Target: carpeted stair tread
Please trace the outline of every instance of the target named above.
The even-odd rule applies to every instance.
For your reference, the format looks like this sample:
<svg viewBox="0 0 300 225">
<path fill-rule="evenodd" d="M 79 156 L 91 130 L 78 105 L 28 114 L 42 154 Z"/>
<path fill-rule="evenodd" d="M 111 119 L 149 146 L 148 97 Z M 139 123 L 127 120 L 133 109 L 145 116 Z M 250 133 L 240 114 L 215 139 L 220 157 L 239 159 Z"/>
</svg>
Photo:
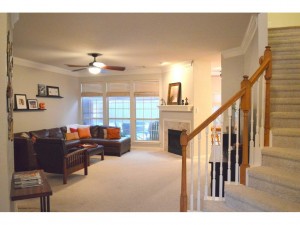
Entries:
<svg viewBox="0 0 300 225">
<path fill-rule="evenodd" d="M 272 85 L 271 83 L 271 91 L 300 91 L 300 85 Z"/>
<path fill-rule="evenodd" d="M 296 98 L 296 97 L 294 98 L 271 98 L 270 101 L 271 99 L 271 104 L 275 104 L 290 105 L 296 105 L 300 104 L 300 98 Z"/>
<path fill-rule="evenodd" d="M 273 63 L 274 61 L 285 60 L 300 60 L 300 55 L 299 53 L 296 53 L 292 54 L 274 54 L 273 53 L 272 58 Z"/>
<path fill-rule="evenodd" d="M 288 63 L 284 62 L 286 63 L 280 63 L 273 65 L 273 70 L 279 69 L 283 70 L 281 69 L 299 69 L 300 67 L 299 63 Z"/>
<path fill-rule="evenodd" d="M 274 73 L 276 74 L 272 74 L 272 78 L 271 83 L 273 79 L 274 80 L 299 80 L 300 78 L 300 74 L 296 73 L 297 74 L 286 74 L 280 73 L 278 74 Z"/>
<path fill-rule="evenodd" d="M 288 52 L 295 51 L 299 52 L 300 50 L 300 45 L 296 45 L 298 46 L 276 46 L 272 47 L 272 51 L 283 52 Z"/>
<path fill-rule="evenodd" d="M 225 193 L 225 201 L 228 206 L 233 208 L 237 211 L 259 211 L 280 212 L 300 212 L 300 204 L 296 203 L 283 199 L 271 194 L 242 185 L 227 185 L 226 183 L 225 188 L 226 192 Z"/>
<path fill-rule="evenodd" d="M 273 129 L 272 130 L 272 134 L 275 136 L 287 136 L 300 137 L 300 128 L 275 128 Z"/>
<path fill-rule="evenodd" d="M 212 212 L 210 211 L 219 212 L 234 212 L 234 210 L 228 206 L 226 204 L 224 201 L 205 200 L 204 199 L 203 207 L 203 211 L 206 212 Z"/>
<path fill-rule="evenodd" d="M 277 118 L 290 119 L 300 119 L 300 112 L 271 112 L 271 117 L 275 119 Z"/>
<path fill-rule="evenodd" d="M 267 182 L 287 187 L 293 189 L 297 190 L 299 193 L 299 198 L 300 196 L 300 174 L 297 172 L 283 170 L 282 168 L 277 168 L 271 167 L 261 166 L 259 167 L 255 167 L 249 168 L 248 173 L 250 177 L 254 177 L 258 179 L 267 181 Z M 249 178 L 249 182 L 251 186 L 251 178 Z"/>
<path fill-rule="evenodd" d="M 300 37 L 299 39 L 300 34 L 299 32 L 299 36 L 296 36 L 288 38 L 289 39 L 283 38 L 273 38 L 269 40 L 269 45 L 271 46 L 283 44 L 299 43 L 300 43 Z"/>
</svg>

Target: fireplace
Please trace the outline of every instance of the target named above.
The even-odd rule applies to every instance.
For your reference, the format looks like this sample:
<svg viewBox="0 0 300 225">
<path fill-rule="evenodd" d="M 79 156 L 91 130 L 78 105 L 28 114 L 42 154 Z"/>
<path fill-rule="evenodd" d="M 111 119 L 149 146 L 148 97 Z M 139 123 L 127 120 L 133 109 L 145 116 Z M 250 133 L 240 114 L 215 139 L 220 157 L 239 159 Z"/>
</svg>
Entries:
<svg viewBox="0 0 300 225">
<path fill-rule="evenodd" d="M 168 152 L 173 153 L 178 155 L 182 155 L 182 149 L 180 143 L 180 136 L 182 131 L 178 130 L 168 129 Z"/>
</svg>

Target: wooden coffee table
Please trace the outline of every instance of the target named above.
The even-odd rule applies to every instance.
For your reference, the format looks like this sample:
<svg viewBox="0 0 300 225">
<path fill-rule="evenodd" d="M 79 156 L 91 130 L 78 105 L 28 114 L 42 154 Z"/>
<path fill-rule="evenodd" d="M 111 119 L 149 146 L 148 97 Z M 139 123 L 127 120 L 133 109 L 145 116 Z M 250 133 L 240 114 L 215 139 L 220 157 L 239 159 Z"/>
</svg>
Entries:
<svg viewBox="0 0 300 225">
<path fill-rule="evenodd" d="M 39 172 L 41 176 L 42 182 L 42 184 L 38 186 L 29 187 L 25 188 L 14 188 L 14 182 L 12 178 L 11 187 L 11 191 L 10 196 L 12 201 L 28 199 L 33 198 L 40 197 L 40 208 L 41 212 L 50 212 L 50 195 L 52 195 L 52 191 L 43 170 L 34 170 Z M 28 173 L 32 173 L 34 171 L 28 171 Z"/>
</svg>

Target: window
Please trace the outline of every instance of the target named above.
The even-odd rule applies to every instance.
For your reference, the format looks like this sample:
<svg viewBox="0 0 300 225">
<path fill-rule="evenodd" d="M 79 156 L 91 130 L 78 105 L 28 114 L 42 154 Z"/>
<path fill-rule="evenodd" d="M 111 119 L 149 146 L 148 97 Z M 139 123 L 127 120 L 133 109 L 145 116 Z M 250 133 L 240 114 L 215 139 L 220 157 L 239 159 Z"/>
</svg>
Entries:
<svg viewBox="0 0 300 225">
<path fill-rule="evenodd" d="M 99 96 L 95 97 L 82 97 L 82 116 L 83 124 L 86 125 L 103 125 L 103 98 Z"/>
<path fill-rule="evenodd" d="M 151 96 L 147 96 L 143 97 L 135 97 L 136 111 L 136 140 L 144 141 L 148 141 L 159 140 L 159 111 L 157 106 L 159 105 L 159 97 Z"/>
<path fill-rule="evenodd" d="M 112 126 L 120 127 L 121 129 L 121 136 L 130 136 L 130 97 L 128 96 L 110 96 L 112 97 L 108 97 L 109 118 L 109 125 Z"/>
<path fill-rule="evenodd" d="M 103 99 L 102 95 L 103 91 L 103 85 L 98 83 L 93 83 L 95 84 L 82 84 L 81 87 L 81 92 L 82 114 L 82 120 L 84 125 L 103 125 Z"/>
</svg>

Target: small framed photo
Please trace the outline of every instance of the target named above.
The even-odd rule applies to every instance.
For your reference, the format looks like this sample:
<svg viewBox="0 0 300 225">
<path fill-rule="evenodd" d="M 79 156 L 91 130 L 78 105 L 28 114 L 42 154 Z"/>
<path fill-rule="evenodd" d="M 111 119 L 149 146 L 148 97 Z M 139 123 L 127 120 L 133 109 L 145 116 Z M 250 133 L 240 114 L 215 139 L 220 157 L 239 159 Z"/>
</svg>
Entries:
<svg viewBox="0 0 300 225">
<path fill-rule="evenodd" d="M 38 95 L 41 96 L 47 96 L 47 94 L 46 85 L 42 84 L 38 84 Z"/>
<path fill-rule="evenodd" d="M 168 95 L 168 102 L 167 100 L 168 105 L 180 105 L 181 103 L 181 83 L 179 82 L 175 83 L 171 83 L 169 84 Z"/>
<path fill-rule="evenodd" d="M 59 91 L 59 87 L 49 86 L 45 87 L 47 88 L 47 95 L 50 96 L 60 96 Z"/>
<path fill-rule="evenodd" d="M 14 95 L 15 99 L 15 108 L 18 109 L 27 109 L 27 103 L 26 94 L 16 94 Z"/>
<path fill-rule="evenodd" d="M 28 109 L 38 109 L 38 103 L 37 99 L 29 99 L 27 100 L 28 104 Z"/>
</svg>

